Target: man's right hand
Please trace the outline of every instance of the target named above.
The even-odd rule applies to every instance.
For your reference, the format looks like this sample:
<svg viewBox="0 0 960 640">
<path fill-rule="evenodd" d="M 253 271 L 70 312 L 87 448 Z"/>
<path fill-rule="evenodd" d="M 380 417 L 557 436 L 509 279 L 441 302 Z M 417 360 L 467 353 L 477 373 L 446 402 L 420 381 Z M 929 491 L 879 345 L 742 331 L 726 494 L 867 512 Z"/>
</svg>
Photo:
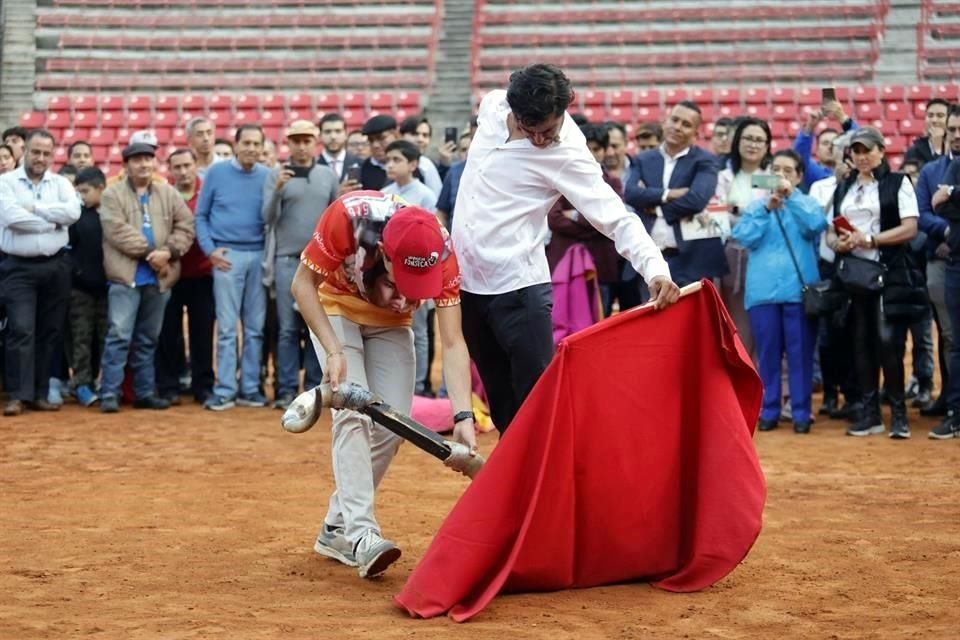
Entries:
<svg viewBox="0 0 960 640">
<path fill-rule="evenodd" d="M 840 102 L 836 101 L 829 101 L 822 106 L 822 111 L 825 116 L 841 124 L 846 121 L 847 117 Z"/>
<path fill-rule="evenodd" d="M 819 111 L 812 111 L 807 113 L 807 120 L 803 127 L 804 132 L 808 135 L 813 135 L 817 127 L 823 119 L 823 113 Z"/>
<path fill-rule="evenodd" d="M 930 142 L 933 148 L 938 150 L 943 148 L 943 142 L 947 131 L 942 127 L 934 125 L 927 128 L 927 133 Z"/>
<path fill-rule="evenodd" d="M 361 182 L 354 180 L 348 180 L 343 181 L 340 185 L 339 190 L 339 197 L 347 193 L 358 190 L 362 188 Z"/>
<path fill-rule="evenodd" d="M 340 383 L 345 382 L 347 374 L 347 363 L 344 355 L 342 351 L 330 353 L 327 357 L 323 380 L 329 382 L 333 391 L 338 391 Z"/>
<path fill-rule="evenodd" d="M 214 250 L 209 256 L 210 261 L 216 269 L 223 271 L 229 271 L 232 267 L 232 263 L 225 257 L 229 249 L 222 247 Z"/>
<path fill-rule="evenodd" d="M 284 167 L 278 176 L 275 188 L 278 192 L 282 191 L 285 186 L 290 179 L 294 176 L 294 172 L 288 168 Z"/>
</svg>

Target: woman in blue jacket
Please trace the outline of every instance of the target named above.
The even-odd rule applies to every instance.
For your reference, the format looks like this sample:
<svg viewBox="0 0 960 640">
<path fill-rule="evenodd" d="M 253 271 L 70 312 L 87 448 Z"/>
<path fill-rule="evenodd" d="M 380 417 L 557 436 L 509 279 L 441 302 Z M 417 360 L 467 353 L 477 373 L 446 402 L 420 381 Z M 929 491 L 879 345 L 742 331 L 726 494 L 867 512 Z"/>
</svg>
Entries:
<svg viewBox="0 0 960 640">
<path fill-rule="evenodd" d="M 781 408 L 781 365 L 784 352 L 787 356 L 790 397 L 795 433 L 808 433 L 812 422 L 811 401 L 816 324 L 805 316 L 802 300 L 803 284 L 818 281 L 817 242 L 827 224 L 823 210 L 816 201 L 796 189 L 803 181 L 803 162 L 794 150 L 782 150 L 774 155 L 770 171 L 781 178 L 779 186 L 765 199 L 758 199 L 749 205 L 731 235 L 749 251 L 745 292 L 745 305 L 749 315 L 756 345 L 759 370 L 764 385 L 764 395 L 759 430 L 766 431 L 776 428 Z M 789 250 L 791 249 L 802 274 L 802 283 Z"/>
</svg>

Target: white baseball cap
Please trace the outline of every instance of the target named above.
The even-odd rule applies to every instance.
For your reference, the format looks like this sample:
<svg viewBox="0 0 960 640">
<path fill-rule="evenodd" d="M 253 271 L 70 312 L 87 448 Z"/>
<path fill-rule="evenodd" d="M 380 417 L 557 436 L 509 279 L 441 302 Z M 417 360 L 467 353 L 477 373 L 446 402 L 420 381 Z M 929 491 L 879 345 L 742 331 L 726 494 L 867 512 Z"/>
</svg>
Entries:
<svg viewBox="0 0 960 640">
<path fill-rule="evenodd" d="M 131 134 L 128 144 L 130 146 L 137 144 L 144 144 L 152 146 L 156 149 L 159 145 L 159 143 L 155 133 L 149 130 L 140 130 Z"/>
</svg>

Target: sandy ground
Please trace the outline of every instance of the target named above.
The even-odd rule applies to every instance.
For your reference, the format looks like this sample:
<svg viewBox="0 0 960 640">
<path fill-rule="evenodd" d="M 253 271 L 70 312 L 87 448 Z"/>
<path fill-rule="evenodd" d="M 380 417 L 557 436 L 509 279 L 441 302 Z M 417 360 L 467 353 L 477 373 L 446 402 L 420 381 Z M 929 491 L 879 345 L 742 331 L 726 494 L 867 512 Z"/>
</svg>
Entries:
<svg viewBox="0 0 960 640">
<path fill-rule="evenodd" d="M 681 595 L 634 584 L 559 593 L 503 596 L 471 622 L 460 626 L 448 619 L 412 620 L 391 603 L 467 481 L 406 444 L 379 493 L 378 516 L 386 534 L 400 544 L 405 554 L 381 580 L 362 581 L 354 570 L 315 555 L 311 547 L 332 486 L 327 422 L 302 435 L 287 434 L 279 427 L 279 410 L 239 408 L 219 415 L 192 405 L 161 412 L 125 410 L 111 417 L 70 405 L 58 414 L 34 414 L 0 420 L 0 514 L 0 638 L 411 638 L 819 638 L 960 638 L 960 440 L 937 442 L 925 438 L 932 421 L 911 414 L 914 438 L 905 442 L 844 437 L 841 423 L 818 422 L 810 436 L 795 436 L 788 427 L 756 437 L 769 488 L 764 529 L 750 556 L 733 574 L 705 592 Z M 495 435 L 480 438 L 485 454 L 496 445 Z"/>
</svg>

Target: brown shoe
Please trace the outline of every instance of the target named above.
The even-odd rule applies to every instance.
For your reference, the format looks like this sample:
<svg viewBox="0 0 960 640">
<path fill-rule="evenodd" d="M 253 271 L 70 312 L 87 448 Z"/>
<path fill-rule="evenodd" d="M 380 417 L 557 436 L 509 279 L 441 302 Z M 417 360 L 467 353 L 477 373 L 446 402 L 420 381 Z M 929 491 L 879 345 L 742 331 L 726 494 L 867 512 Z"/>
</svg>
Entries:
<svg viewBox="0 0 960 640">
<path fill-rule="evenodd" d="M 23 414 L 25 409 L 23 402 L 19 400 L 9 400 L 4 407 L 3 415 L 8 417 L 13 416 L 18 416 Z"/>
<path fill-rule="evenodd" d="M 38 399 L 32 403 L 31 408 L 38 411 L 59 411 L 62 405 L 52 404 L 47 401 L 42 399 Z"/>
</svg>

